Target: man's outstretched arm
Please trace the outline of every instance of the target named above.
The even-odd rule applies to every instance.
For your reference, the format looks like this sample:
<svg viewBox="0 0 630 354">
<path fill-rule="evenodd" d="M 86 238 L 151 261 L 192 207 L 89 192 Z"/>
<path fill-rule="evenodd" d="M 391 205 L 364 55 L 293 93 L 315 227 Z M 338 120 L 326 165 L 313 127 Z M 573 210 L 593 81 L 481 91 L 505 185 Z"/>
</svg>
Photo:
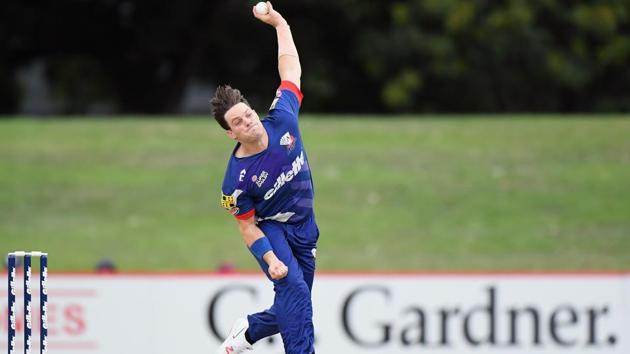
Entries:
<svg viewBox="0 0 630 354">
<path fill-rule="evenodd" d="M 270 13 L 263 15 L 257 13 L 254 8 L 252 9 L 254 16 L 263 22 L 272 26 L 276 29 L 278 45 L 278 68 L 280 77 L 282 81 L 290 81 L 300 88 L 301 68 L 298 52 L 293 39 L 290 27 L 281 14 L 274 10 L 270 2 L 266 2 Z"/>
</svg>

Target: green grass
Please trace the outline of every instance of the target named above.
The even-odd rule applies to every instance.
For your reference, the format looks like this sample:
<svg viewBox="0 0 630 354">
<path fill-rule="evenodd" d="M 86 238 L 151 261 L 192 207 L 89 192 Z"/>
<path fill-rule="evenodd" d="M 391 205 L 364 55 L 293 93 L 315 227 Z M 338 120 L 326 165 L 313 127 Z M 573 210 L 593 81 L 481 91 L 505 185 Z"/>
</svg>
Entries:
<svg viewBox="0 0 630 354">
<path fill-rule="evenodd" d="M 541 270 L 630 270 L 630 120 L 628 116 L 520 116 L 509 119 L 474 117 L 405 117 L 377 116 L 369 118 L 348 116 L 319 119 L 304 114 L 301 125 L 314 175 L 316 191 L 316 211 L 321 233 L 317 262 L 320 270 Z M 257 267 L 240 239 L 235 222 L 219 205 L 220 188 L 227 159 L 233 145 L 211 119 L 182 119 L 138 120 L 129 118 L 112 120 L 57 119 L 51 120 L 16 119 L 0 121 L 0 251 L 35 249 L 50 251 L 53 269 L 88 270 L 101 258 L 112 258 L 122 270 L 211 270 L 225 260 L 249 271 Z"/>
</svg>

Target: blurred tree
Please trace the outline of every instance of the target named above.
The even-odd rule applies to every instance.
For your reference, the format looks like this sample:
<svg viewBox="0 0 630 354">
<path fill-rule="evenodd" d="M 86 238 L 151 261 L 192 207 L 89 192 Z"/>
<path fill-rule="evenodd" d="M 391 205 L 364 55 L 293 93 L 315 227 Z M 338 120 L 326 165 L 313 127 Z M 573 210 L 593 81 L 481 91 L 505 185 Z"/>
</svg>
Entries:
<svg viewBox="0 0 630 354">
<path fill-rule="evenodd" d="M 365 74 L 383 90 L 382 101 L 385 108 L 394 111 L 408 110 L 449 111 L 551 111 L 630 110 L 627 103 L 630 90 L 628 75 L 628 52 L 628 14 L 630 2 L 601 1 L 594 4 L 547 0 L 530 1 L 520 0 L 490 1 L 447 0 L 393 1 L 389 6 L 390 20 L 385 29 L 362 31 L 362 52 L 369 52 L 373 43 L 378 47 L 377 56 L 363 61 Z M 416 79 L 408 80 L 412 71 Z M 401 80 L 401 72 L 405 73 L 406 80 Z M 403 82 L 415 82 L 405 86 Z"/>
<path fill-rule="evenodd" d="M 630 111 L 630 1 L 502 0 L 400 0 L 394 1 L 322 0 L 286 1 L 276 0 L 275 5 L 290 21 L 303 64 L 303 88 L 307 96 L 304 110 L 333 112 L 500 111 Z M 178 112 L 186 87 L 193 79 L 217 84 L 228 83 L 243 89 L 255 106 L 264 108 L 268 104 L 277 83 L 275 33 L 253 20 L 249 8 L 256 0 L 211 1 L 207 0 L 60 0 L 52 2 L 8 0 L 0 14 L 0 39 L 5 44 L 0 57 L 0 113 L 16 112 L 25 93 L 19 85 L 17 73 L 35 62 L 45 62 L 46 76 L 53 96 L 62 102 L 61 109 L 69 113 L 82 113 L 98 102 L 111 102 L 115 112 Z"/>
</svg>

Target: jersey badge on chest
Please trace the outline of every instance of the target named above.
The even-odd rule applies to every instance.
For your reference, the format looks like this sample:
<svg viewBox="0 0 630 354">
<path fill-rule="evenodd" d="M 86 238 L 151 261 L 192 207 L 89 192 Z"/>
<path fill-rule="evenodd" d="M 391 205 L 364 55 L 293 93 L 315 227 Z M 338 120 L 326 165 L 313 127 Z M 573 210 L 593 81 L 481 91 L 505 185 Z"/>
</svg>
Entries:
<svg viewBox="0 0 630 354">
<path fill-rule="evenodd" d="M 280 141 L 280 145 L 281 145 L 286 147 L 288 152 L 291 152 L 295 147 L 296 138 L 293 136 L 288 132 L 287 132 L 281 137 Z"/>
</svg>

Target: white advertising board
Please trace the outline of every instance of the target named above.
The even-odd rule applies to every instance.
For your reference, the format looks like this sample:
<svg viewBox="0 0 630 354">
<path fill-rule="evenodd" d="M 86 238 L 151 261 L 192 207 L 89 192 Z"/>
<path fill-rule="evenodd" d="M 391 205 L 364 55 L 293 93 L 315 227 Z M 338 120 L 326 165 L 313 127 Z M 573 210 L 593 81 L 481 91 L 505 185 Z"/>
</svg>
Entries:
<svg viewBox="0 0 630 354">
<path fill-rule="evenodd" d="M 463 274 L 419 273 L 415 274 L 317 274 L 313 293 L 317 353 L 376 354 L 431 353 L 450 354 L 479 353 L 549 353 L 611 353 L 630 354 L 630 274 L 620 273 Z M 260 275 L 180 274 L 128 274 L 108 275 L 51 273 L 49 277 L 49 354 L 135 354 L 212 353 L 235 318 L 264 309 L 273 302 L 272 285 Z M 3 281 L 0 285 L 0 299 L 4 304 L 0 317 L 0 351 L 7 351 L 7 284 Z M 284 354 L 280 337 L 258 342 L 255 354 Z M 22 347 L 22 311 L 18 311 L 18 353 Z M 33 284 L 34 320 L 38 315 L 37 286 Z M 38 328 L 34 325 L 33 352 L 38 353 Z M 22 295 L 20 286 L 17 297 L 19 310 Z"/>
</svg>

